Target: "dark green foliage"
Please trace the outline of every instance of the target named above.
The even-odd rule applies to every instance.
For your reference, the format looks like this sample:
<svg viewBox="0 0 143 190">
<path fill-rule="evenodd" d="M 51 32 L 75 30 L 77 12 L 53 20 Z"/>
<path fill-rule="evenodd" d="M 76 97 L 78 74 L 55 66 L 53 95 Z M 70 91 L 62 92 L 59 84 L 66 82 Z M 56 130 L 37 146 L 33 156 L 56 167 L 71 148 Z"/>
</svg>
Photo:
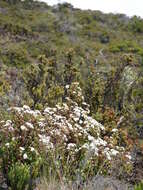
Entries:
<svg viewBox="0 0 143 190">
<path fill-rule="evenodd" d="M 100 39 L 101 43 L 109 43 L 110 39 L 110 35 L 107 33 L 105 32 L 100 35 Z"/>
<path fill-rule="evenodd" d="M 12 190 L 24 190 L 27 186 L 29 182 L 30 178 L 30 167 L 28 165 L 20 163 L 16 163 L 12 165 L 9 171 L 8 175 L 8 179 Z"/>
<path fill-rule="evenodd" d="M 18 35 L 25 36 L 31 35 L 31 31 L 27 28 L 23 26 L 21 26 L 17 24 L 9 23 L 7 23 L 3 25 L 3 29 L 5 32 L 9 32 L 14 35 Z"/>
<path fill-rule="evenodd" d="M 131 20 L 129 26 L 132 31 L 136 33 L 142 33 L 143 31 L 143 22 L 141 18 L 136 16 L 134 16 Z"/>
<path fill-rule="evenodd" d="M 8 45 L 10 46 L 6 48 L 8 49 L 3 49 L 1 52 L 1 58 L 4 64 L 6 64 L 10 66 L 20 67 L 24 67 L 29 63 L 27 50 L 23 47 L 20 45 L 15 44 L 15 46 L 10 44 Z"/>
<path fill-rule="evenodd" d="M 66 64 L 65 62 L 64 72 L 64 76 L 63 74 L 64 78 L 64 82 L 65 86 L 67 84 L 72 84 L 70 83 L 74 82 L 78 80 L 78 70 L 74 63 L 73 64 L 73 59 L 74 53 L 75 53 L 73 49 L 69 49 L 66 53 L 66 55 L 65 55 L 67 59 Z"/>
<path fill-rule="evenodd" d="M 143 188 L 143 182 L 139 183 L 139 184 L 135 186 L 134 190 L 142 190 Z"/>
<path fill-rule="evenodd" d="M 32 101 L 32 103 L 31 107 L 36 108 L 34 107 L 41 108 L 43 104 L 44 106 L 46 102 L 47 103 L 52 106 L 61 100 L 63 93 L 63 87 L 58 84 L 56 80 L 57 77 L 58 79 L 57 72 L 57 67 L 56 60 L 51 58 L 49 59 L 47 59 L 45 55 L 40 55 L 39 57 L 39 61 L 40 61 L 37 65 L 35 64 L 31 65 L 25 69 L 23 76 L 23 79 L 29 94 L 31 99 Z"/>
</svg>

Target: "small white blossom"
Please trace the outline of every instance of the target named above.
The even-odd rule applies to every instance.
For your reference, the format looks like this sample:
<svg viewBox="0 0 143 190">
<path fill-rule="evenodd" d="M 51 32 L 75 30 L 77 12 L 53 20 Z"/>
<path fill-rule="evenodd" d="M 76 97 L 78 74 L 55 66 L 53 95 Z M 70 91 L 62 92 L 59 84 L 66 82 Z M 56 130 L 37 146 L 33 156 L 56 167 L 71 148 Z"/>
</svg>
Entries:
<svg viewBox="0 0 143 190">
<path fill-rule="evenodd" d="M 30 147 L 31 152 L 34 152 L 36 150 L 32 147 Z"/>
<path fill-rule="evenodd" d="M 65 89 L 69 89 L 70 86 L 68 85 L 64 86 L 67 88 Z"/>
<path fill-rule="evenodd" d="M 45 125 L 45 123 L 44 123 L 40 121 L 41 122 L 38 122 L 39 127 L 44 127 Z"/>
<path fill-rule="evenodd" d="M 112 129 L 112 132 L 118 132 L 118 129 L 114 129 L 116 128 Z"/>
<path fill-rule="evenodd" d="M 12 126 L 11 126 L 9 126 L 8 129 L 10 132 L 15 130 L 14 129 Z"/>
<path fill-rule="evenodd" d="M 76 144 L 72 143 L 69 143 L 67 147 L 68 150 L 76 147 Z"/>
<path fill-rule="evenodd" d="M 15 141 L 16 138 L 14 137 L 12 137 L 12 141 Z"/>
<path fill-rule="evenodd" d="M 70 130 L 73 130 L 73 128 L 71 124 L 69 123 L 67 123 L 68 126 Z"/>
<path fill-rule="evenodd" d="M 82 120 L 79 120 L 79 123 L 80 125 L 84 123 L 83 122 Z"/>
<path fill-rule="evenodd" d="M 33 124 L 32 124 L 28 122 L 25 123 L 28 128 L 33 129 L 34 129 L 34 128 Z"/>
<path fill-rule="evenodd" d="M 111 160 L 111 157 L 109 153 L 107 152 L 106 151 L 106 156 L 108 160 Z"/>
<path fill-rule="evenodd" d="M 10 145 L 10 143 L 6 143 L 5 146 L 9 147 Z"/>
<path fill-rule="evenodd" d="M 6 122 L 12 124 L 12 121 L 11 120 L 7 120 Z"/>
<path fill-rule="evenodd" d="M 20 150 L 23 151 L 26 149 L 23 147 L 19 147 Z"/>
<path fill-rule="evenodd" d="M 24 159 L 26 160 L 28 157 L 26 153 L 24 153 L 23 158 Z"/>
<path fill-rule="evenodd" d="M 30 112 L 30 107 L 26 105 L 23 106 L 24 110 L 29 110 Z"/>
<path fill-rule="evenodd" d="M 92 142 L 89 147 L 90 147 L 89 152 L 91 150 L 94 154 L 94 155 L 98 156 L 98 150 L 99 150 L 95 144 L 96 143 Z"/>
<path fill-rule="evenodd" d="M 22 131 L 27 131 L 27 128 L 23 125 L 20 127 Z"/>
<path fill-rule="evenodd" d="M 5 127 L 11 127 L 12 123 L 12 121 L 11 120 L 7 120 L 4 126 Z"/>
<path fill-rule="evenodd" d="M 38 135 L 40 139 L 41 143 L 42 141 L 44 145 L 48 146 L 50 142 L 50 137 L 48 136 L 42 135 Z"/>
<path fill-rule="evenodd" d="M 76 122 L 79 121 L 79 118 L 75 117 L 72 119 Z"/>
<path fill-rule="evenodd" d="M 121 124 L 124 118 L 124 116 L 121 116 L 117 124 L 117 127 Z"/>
<path fill-rule="evenodd" d="M 94 141 L 95 139 L 93 136 L 89 135 L 88 138 L 89 141 Z"/>
<path fill-rule="evenodd" d="M 128 154 L 124 156 L 130 160 L 132 159 L 131 155 Z"/>
<path fill-rule="evenodd" d="M 89 149 L 89 145 L 86 143 L 80 148 Z"/>
<path fill-rule="evenodd" d="M 110 151 L 112 156 L 116 156 L 119 152 L 119 151 L 112 149 Z"/>
</svg>

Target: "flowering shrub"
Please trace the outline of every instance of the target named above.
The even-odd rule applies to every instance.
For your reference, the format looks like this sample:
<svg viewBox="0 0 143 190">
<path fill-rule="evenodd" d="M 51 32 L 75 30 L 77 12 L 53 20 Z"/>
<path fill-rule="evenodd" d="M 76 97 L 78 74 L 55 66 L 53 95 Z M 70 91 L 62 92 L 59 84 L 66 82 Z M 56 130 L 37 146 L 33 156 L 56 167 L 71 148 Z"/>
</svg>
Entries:
<svg viewBox="0 0 143 190">
<path fill-rule="evenodd" d="M 11 166 L 18 161 L 23 164 L 26 164 L 32 168 L 31 178 L 37 178 L 42 162 L 48 175 L 55 173 L 58 178 L 62 176 L 74 179 L 79 178 L 83 180 L 97 173 L 107 174 L 113 161 L 117 157 L 124 157 L 125 162 L 128 161 L 127 164 L 131 164 L 131 158 L 129 150 L 126 149 L 126 147 L 120 146 L 120 131 L 116 128 L 110 129 L 109 133 L 107 133 L 107 129 L 90 116 L 89 105 L 84 100 L 80 86 L 79 88 L 79 83 L 76 82 L 66 86 L 66 92 L 67 96 L 64 103 L 58 104 L 53 108 L 47 106 L 43 111 L 35 110 L 31 110 L 28 106 L 24 105 L 23 107 L 13 107 L 9 109 L 9 114 L 11 114 L 11 120 L 3 121 L 0 122 L 1 146 L 2 169 L 5 176 L 11 171 Z"/>
<path fill-rule="evenodd" d="M 39 114 L 39 112 L 30 111 L 27 106 L 23 106 L 23 114 L 19 114 L 18 109 L 14 110 L 10 109 L 12 120 L 2 121 L 0 122 L 1 140 L 0 156 L 1 158 L 1 168 L 3 173 L 7 180 L 8 185 L 9 184 L 13 184 L 13 180 L 11 175 L 13 170 L 14 172 L 16 168 L 17 169 L 21 169 L 22 165 L 17 166 L 17 162 L 25 165 L 23 167 L 31 168 L 29 170 L 29 174 L 31 178 L 34 178 L 38 176 L 41 162 L 42 161 L 39 149 L 40 147 L 38 139 L 38 129 L 36 129 L 36 124 L 34 127 L 33 125 L 35 118 L 36 113 Z"/>
</svg>

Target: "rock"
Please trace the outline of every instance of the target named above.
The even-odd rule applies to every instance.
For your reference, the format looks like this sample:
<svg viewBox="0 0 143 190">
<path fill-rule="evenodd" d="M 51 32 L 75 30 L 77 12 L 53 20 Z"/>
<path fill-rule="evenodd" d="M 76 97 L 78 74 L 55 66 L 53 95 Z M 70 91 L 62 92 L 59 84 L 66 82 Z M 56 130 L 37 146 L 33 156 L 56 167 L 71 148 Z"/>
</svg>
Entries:
<svg viewBox="0 0 143 190">
<path fill-rule="evenodd" d="M 8 188 L 7 184 L 4 182 L 6 181 L 5 178 L 4 178 L 2 173 L 0 171 L 0 190 L 7 190 Z"/>
<path fill-rule="evenodd" d="M 120 181 L 116 179 L 114 179 L 111 177 L 98 176 L 94 178 L 93 179 L 89 184 L 87 189 L 94 190 L 133 190 L 133 187 L 130 185 L 122 181 Z"/>
<path fill-rule="evenodd" d="M 2 183 L 4 184 L 0 185 L 0 190 L 8 190 L 8 187 L 6 183 Z"/>
<path fill-rule="evenodd" d="M 0 7 L 0 13 L 2 14 L 4 14 L 8 11 L 4 8 Z"/>
<path fill-rule="evenodd" d="M 120 84 L 121 82 L 121 85 L 124 89 L 126 92 L 129 88 L 130 90 L 130 87 L 136 79 L 138 75 L 137 71 L 132 67 L 127 66 L 127 68 L 126 66 L 123 72 L 123 74 Z"/>
</svg>

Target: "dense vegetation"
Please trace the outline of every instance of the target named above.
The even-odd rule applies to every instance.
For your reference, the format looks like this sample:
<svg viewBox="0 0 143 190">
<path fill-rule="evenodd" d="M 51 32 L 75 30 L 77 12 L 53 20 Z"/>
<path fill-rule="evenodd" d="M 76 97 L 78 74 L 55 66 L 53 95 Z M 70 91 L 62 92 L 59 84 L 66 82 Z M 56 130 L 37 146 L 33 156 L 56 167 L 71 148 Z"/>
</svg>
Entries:
<svg viewBox="0 0 143 190">
<path fill-rule="evenodd" d="M 126 15 L 120 14 L 104 14 L 99 11 L 82 10 L 73 8 L 70 4 L 66 3 L 51 7 L 44 3 L 36 1 L 28 0 L 23 1 L 17 0 L 0 0 L 0 120 L 0 182 L 3 177 L 11 189 L 23 190 L 29 183 L 29 189 L 33 187 L 38 177 L 44 178 L 48 181 L 51 175 L 57 180 L 66 182 L 80 180 L 78 186 L 82 185 L 94 176 L 98 174 L 113 176 L 121 180 L 123 179 L 133 184 L 141 182 L 143 174 L 142 153 L 143 144 L 142 140 L 143 134 L 143 20 L 135 16 L 129 19 Z M 103 147 L 107 150 L 106 143 L 109 144 L 108 154 L 99 154 L 89 155 L 89 152 L 82 150 L 83 147 L 88 149 L 92 143 L 95 145 L 95 139 L 100 136 L 100 143 L 98 151 L 103 153 Z M 75 127 L 76 131 L 58 131 L 60 126 L 64 124 L 62 119 L 70 125 Z M 91 124 L 89 121 L 89 116 L 94 126 L 91 130 L 79 120 L 83 120 Z M 98 124 L 104 126 L 105 130 L 98 132 Z M 78 114 L 74 117 L 77 119 L 71 118 L 75 113 L 72 107 L 76 107 Z M 56 126 L 53 120 L 57 115 L 58 117 Z M 45 141 L 48 141 L 50 147 L 45 147 Z M 39 130 L 38 125 L 44 126 L 44 129 Z M 51 116 L 45 114 L 46 109 Z M 65 135 L 67 140 L 60 138 Z M 45 139 L 44 144 L 39 138 Z M 114 159 L 110 158 L 112 151 Z M 53 128 L 57 133 L 52 133 Z M 32 114 L 37 113 L 36 118 Z M 85 128 L 83 133 L 81 128 Z M 57 136 L 60 140 L 56 140 Z M 126 164 L 128 158 L 128 164 Z"/>
</svg>

